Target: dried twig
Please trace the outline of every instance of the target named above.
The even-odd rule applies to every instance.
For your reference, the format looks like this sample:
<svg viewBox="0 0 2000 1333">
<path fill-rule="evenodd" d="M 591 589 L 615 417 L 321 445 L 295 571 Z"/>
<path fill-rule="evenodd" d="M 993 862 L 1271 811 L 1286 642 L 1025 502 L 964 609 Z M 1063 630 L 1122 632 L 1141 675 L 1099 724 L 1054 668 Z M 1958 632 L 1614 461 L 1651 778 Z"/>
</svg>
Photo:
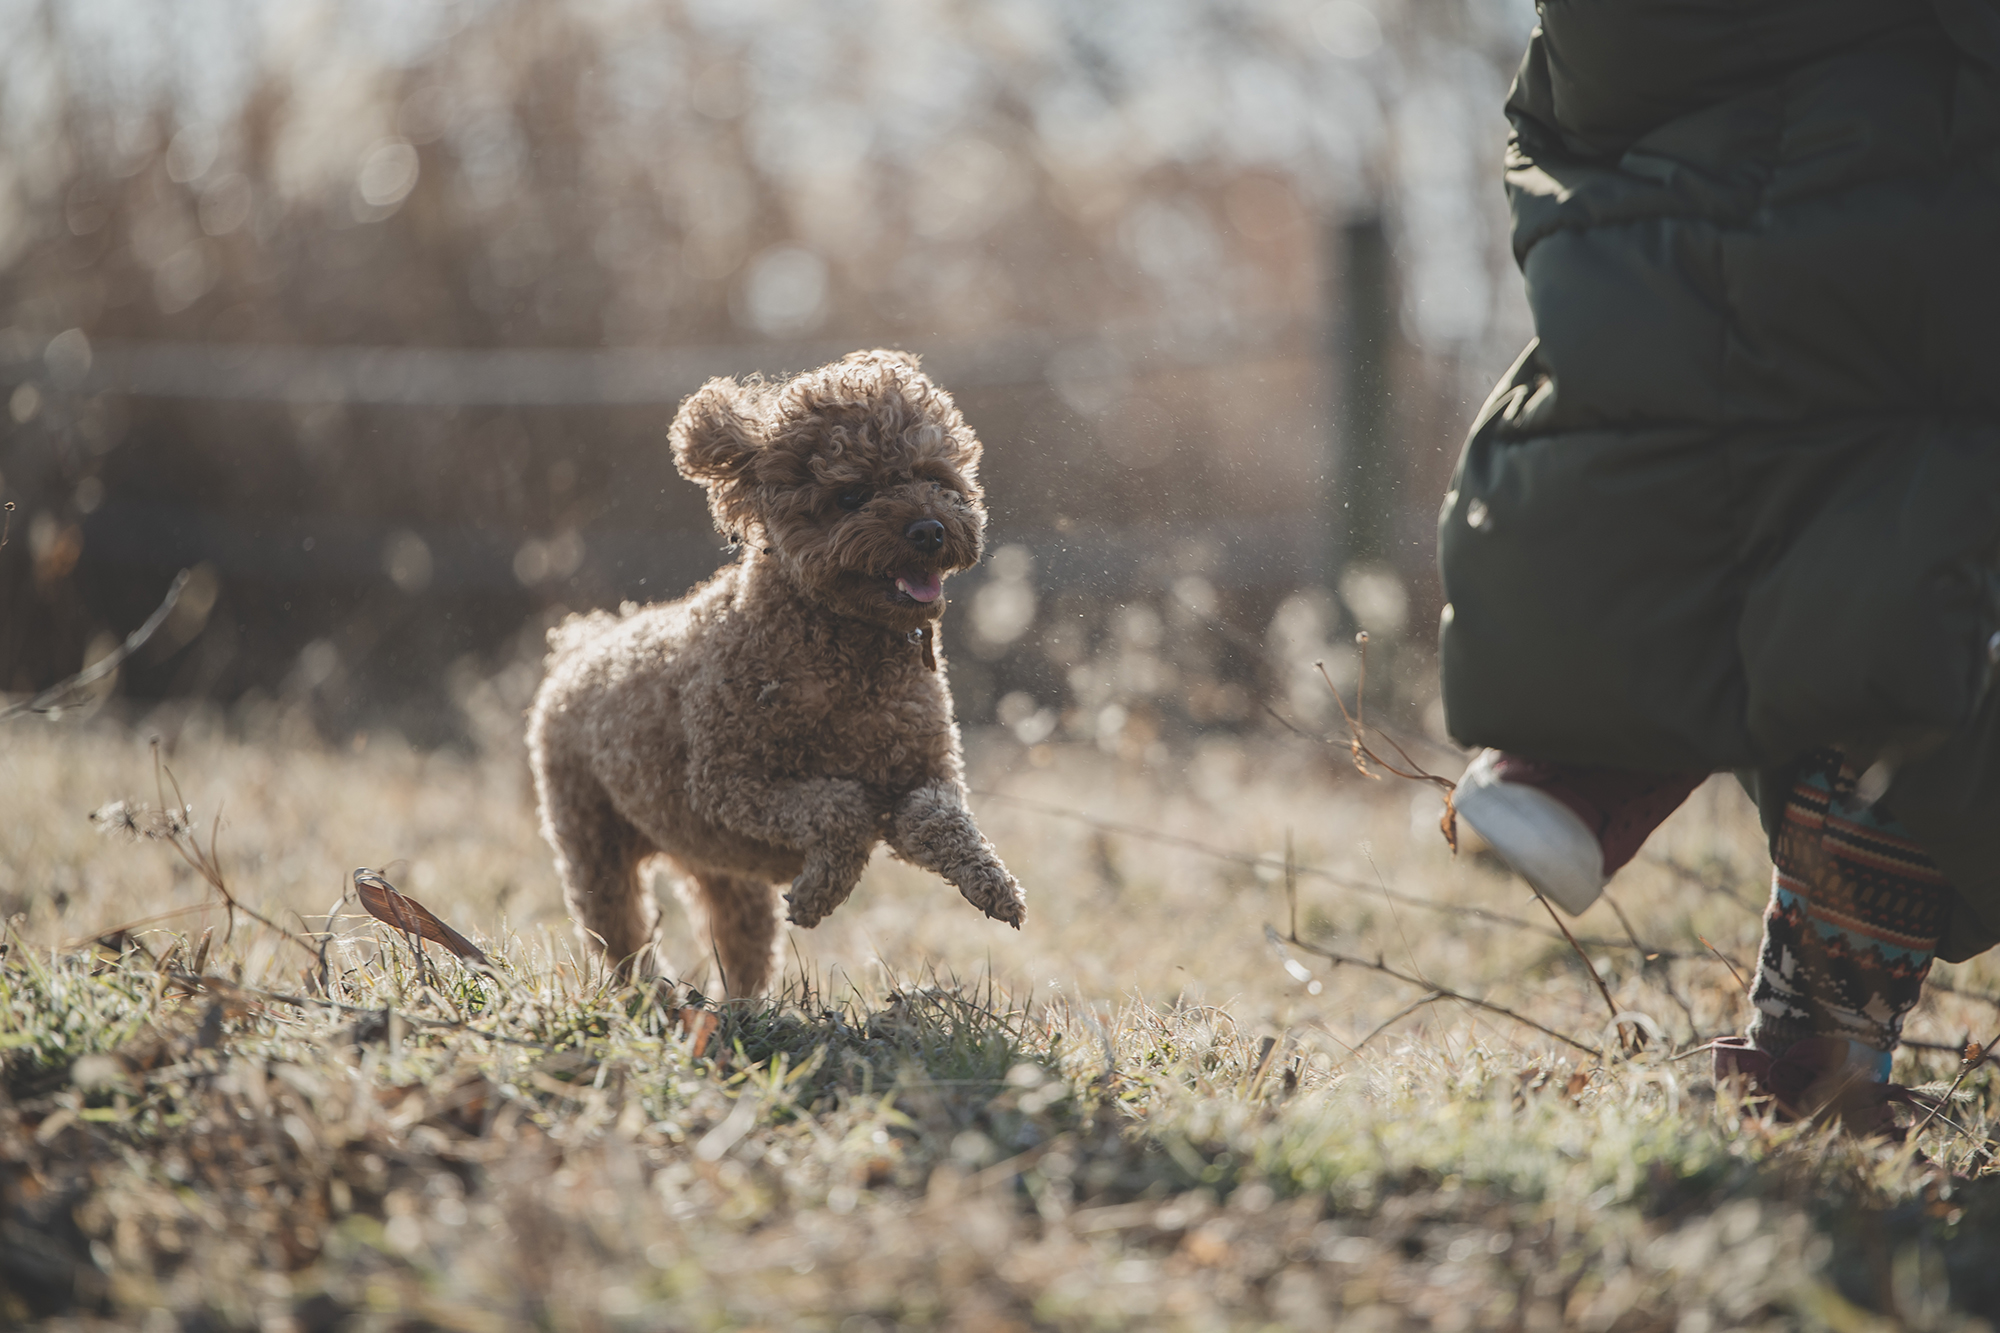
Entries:
<svg viewBox="0 0 2000 1333">
<path fill-rule="evenodd" d="M 1394 738 L 1377 729 L 1402 759 L 1404 768 L 1388 762 L 1367 745 L 1364 734 L 1365 685 L 1367 634 L 1364 630 L 1355 636 L 1360 658 L 1355 711 L 1350 714 L 1322 661 L 1314 664 L 1330 690 L 1351 734 L 1349 745 L 1357 771 L 1371 777 L 1366 761 L 1371 760 L 1390 774 L 1409 780 L 1428 782 L 1442 789 L 1445 809 L 1439 827 L 1450 849 L 1457 851 L 1456 815 L 1453 802 L 1456 782 L 1424 770 Z M 1537 889 L 1536 895 L 1560 932 L 1579 956 L 1615 1020 L 1620 1013 L 1597 969 L 1555 909 Z M 1643 1041 L 1643 1035 L 1622 1022 L 1617 1026 L 1621 1041 L 1630 1048 Z"/>
<path fill-rule="evenodd" d="M 1674 987 L 1670 968 L 1666 966 L 1653 967 L 1653 963 L 1665 961 L 1663 953 L 1648 946 L 1639 938 L 1626 913 L 1616 899 L 1607 891 L 1602 894 L 1600 899 L 1610 907 L 1633 946 L 1640 953 L 1642 973 L 1652 974 L 1661 988 L 1684 1015 L 1691 1031 L 1699 1031 L 1699 1025 L 1692 1008 Z"/>
<path fill-rule="evenodd" d="M 1703 936 L 1697 935 L 1696 938 L 1728 969 L 1740 988 L 1747 991 L 1748 986 L 1735 964 Z"/>
<path fill-rule="evenodd" d="M 1913 1139 L 1935 1119 L 1939 1118 L 1968 1075 L 1986 1061 L 1992 1048 L 2000 1042 L 2000 1031 L 1983 1046 L 1968 1042 L 1961 1056 L 1961 1068 L 1950 1086 L 1942 1096 L 1938 1098 L 1927 1114 L 1909 1130 L 1908 1138 Z M 1947 1118 L 1947 1123 L 1965 1131 Z"/>
<path fill-rule="evenodd" d="M 1289 934 L 1295 938 L 1298 933 L 1297 865 L 1295 860 L 1292 830 L 1288 825 L 1285 836 L 1285 852 L 1284 881 L 1288 911 Z"/>
<path fill-rule="evenodd" d="M 1363 630 L 1355 635 L 1360 657 L 1356 709 L 1350 714 L 1323 661 L 1315 662 L 1314 666 L 1328 686 L 1350 732 L 1349 748 L 1356 768 L 1363 776 L 1375 778 L 1365 762 L 1370 760 L 1389 773 L 1407 780 L 1427 782 L 1438 787 L 1443 795 L 1444 810 L 1438 827 L 1453 853 L 1458 847 L 1454 798 L 1456 781 L 1426 771 L 1412 759 L 1402 745 L 1378 727 L 1377 731 L 1394 749 L 1405 765 L 1400 768 L 1384 759 L 1366 744 L 1363 718 L 1366 663 L 1367 632 Z"/>
<path fill-rule="evenodd" d="M 1308 733 L 1278 712 L 1271 704 L 1265 702 L 1260 705 L 1263 712 L 1285 729 L 1301 739 L 1323 744 L 1330 743 L 1327 738 Z"/>
<path fill-rule="evenodd" d="M 1659 951 L 1651 949 L 1641 941 L 1623 909 L 1607 891 L 1600 894 L 1600 900 L 1610 908 L 1625 932 L 1632 946 L 1645 960 L 1650 961 L 1660 957 Z"/>
<path fill-rule="evenodd" d="M 170 768 L 163 763 L 157 738 L 152 743 L 156 774 L 156 789 L 165 819 L 163 828 L 159 833 L 223 900 L 228 924 L 225 934 L 225 944 L 233 935 L 235 915 L 238 911 L 298 945 L 317 959 L 320 953 L 314 944 L 239 901 L 228 888 L 218 855 L 220 816 L 219 811 L 211 826 L 209 847 L 201 848 L 198 832 L 190 821 L 191 810 Z M 176 794 L 176 803 L 169 808 L 163 796 L 167 785 L 172 786 Z"/>
<path fill-rule="evenodd" d="M 131 633 L 118 648 L 84 670 L 44 690 L 25 701 L 0 710 L 0 722 L 24 714 L 43 714 L 51 712 L 61 700 L 77 690 L 107 676 L 149 640 L 170 614 L 191 577 L 190 571 L 182 570 L 174 579 L 160 605 L 145 622 Z"/>
<path fill-rule="evenodd" d="M 1628 1024 L 1618 1021 L 1621 1012 L 1610 993 L 1607 985 L 1584 949 L 1561 919 L 1554 907 L 1537 889 L 1535 895 L 1578 956 L 1607 1006 L 1613 1021 L 1617 1023 L 1619 1037 L 1628 1049 L 1636 1049 L 1644 1044 L 1644 1034 L 1633 1027 L 1635 1035 L 1628 1035 Z"/>
<path fill-rule="evenodd" d="M 1380 959 L 1371 960 L 1336 952 L 1292 936 L 1281 936 L 1274 927 L 1266 926 L 1266 935 L 1273 943 L 1291 946 L 1340 966 L 1349 966 L 1376 972 L 1432 993 L 1430 999 L 1446 999 L 1473 1006 L 1507 1018 L 1538 1031 L 1595 1058 L 1601 1058 L 1601 1052 L 1596 1048 L 1498 1004 L 1432 984 L 1390 966 Z"/>
<path fill-rule="evenodd" d="M 88 935 L 67 940 L 61 947 L 66 951 L 74 951 L 87 945 L 92 941 L 110 936 L 131 935 L 145 927 L 181 917 L 213 910 L 214 904 L 204 901 L 150 915 L 98 930 Z"/>
<path fill-rule="evenodd" d="M 1397 1022 L 1422 1008 L 1431 1004 L 1448 998 L 1443 992 L 1434 991 L 1410 1003 L 1380 1023 L 1359 1041 L 1349 1048 L 1352 1052 L 1357 1053 L 1375 1037 Z"/>
</svg>

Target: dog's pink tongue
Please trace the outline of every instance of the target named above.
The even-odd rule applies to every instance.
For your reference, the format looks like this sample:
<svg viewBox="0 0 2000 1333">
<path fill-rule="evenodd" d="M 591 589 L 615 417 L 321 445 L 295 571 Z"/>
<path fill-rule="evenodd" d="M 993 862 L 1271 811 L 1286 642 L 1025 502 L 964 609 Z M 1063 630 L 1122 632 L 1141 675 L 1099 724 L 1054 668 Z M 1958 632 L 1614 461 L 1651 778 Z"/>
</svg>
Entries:
<svg viewBox="0 0 2000 1333">
<path fill-rule="evenodd" d="M 906 573 L 896 577 L 896 587 L 920 603 L 929 603 L 941 596 L 942 584 L 942 574 L 936 570 Z"/>
</svg>

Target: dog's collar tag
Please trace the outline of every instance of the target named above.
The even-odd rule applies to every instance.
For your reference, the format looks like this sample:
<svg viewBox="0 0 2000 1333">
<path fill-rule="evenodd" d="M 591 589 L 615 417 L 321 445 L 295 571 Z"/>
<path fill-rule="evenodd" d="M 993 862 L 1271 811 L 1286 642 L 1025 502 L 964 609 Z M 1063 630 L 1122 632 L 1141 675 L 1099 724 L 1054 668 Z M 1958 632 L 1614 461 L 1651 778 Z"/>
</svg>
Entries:
<svg viewBox="0 0 2000 1333">
<path fill-rule="evenodd" d="M 909 636 L 910 640 L 920 646 L 922 660 L 925 667 L 933 673 L 937 671 L 937 664 L 933 646 L 933 630 L 927 626 L 911 630 Z"/>
</svg>

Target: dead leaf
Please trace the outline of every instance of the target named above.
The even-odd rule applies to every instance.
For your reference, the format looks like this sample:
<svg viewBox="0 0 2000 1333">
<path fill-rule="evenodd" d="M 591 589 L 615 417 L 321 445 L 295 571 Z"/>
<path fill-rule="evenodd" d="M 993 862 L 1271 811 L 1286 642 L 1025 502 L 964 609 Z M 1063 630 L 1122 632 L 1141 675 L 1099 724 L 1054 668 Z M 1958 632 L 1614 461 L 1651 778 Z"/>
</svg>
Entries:
<svg viewBox="0 0 2000 1333">
<path fill-rule="evenodd" d="M 353 883 L 364 908 L 373 916 L 396 929 L 442 946 L 461 959 L 487 966 L 489 959 L 479 948 L 443 922 L 413 898 L 402 894 L 377 872 L 362 867 L 353 872 Z"/>
<path fill-rule="evenodd" d="M 1210 1222 L 1187 1233 L 1180 1247 L 1180 1253 L 1195 1266 L 1211 1267 L 1225 1263 L 1231 1256 L 1233 1248 L 1229 1241 L 1227 1229 Z"/>
<path fill-rule="evenodd" d="M 709 1040 L 719 1026 L 718 1016 L 714 1012 L 692 1007 L 683 1007 L 677 1012 L 682 1033 L 691 1043 L 691 1056 L 697 1059 L 701 1058 Z"/>
</svg>

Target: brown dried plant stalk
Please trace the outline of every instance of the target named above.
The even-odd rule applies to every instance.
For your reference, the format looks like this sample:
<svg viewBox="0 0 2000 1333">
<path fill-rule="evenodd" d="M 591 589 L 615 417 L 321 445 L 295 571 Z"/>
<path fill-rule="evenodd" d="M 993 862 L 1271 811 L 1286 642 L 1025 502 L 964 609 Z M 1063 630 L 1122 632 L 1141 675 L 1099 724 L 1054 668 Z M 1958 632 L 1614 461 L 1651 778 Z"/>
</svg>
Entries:
<svg viewBox="0 0 2000 1333">
<path fill-rule="evenodd" d="M 1456 816 L 1453 799 L 1457 782 L 1423 769 L 1392 736 L 1376 727 L 1377 734 L 1391 746 L 1402 761 L 1402 768 L 1389 762 L 1369 746 L 1366 740 L 1364 715 L 1368 633 L 1361 630 L 1355 640 L 1360 652 L 1356 707 L 1351 714 L 1327 671 L 1324 661 L 1315 661 L 1314 666 L 1328 686 L 1349 732 L 1348 746 L 1356 769 L 1362 776 L 1377 780 L 1380 776 L 1368 769 L 1368 760 L 1398 778 L 1429 783 L 1440 789 L 1444 799 L 1444 810 L 1438 827 L 1454 854 L 1458 849 Z"/>
<path fill-rule="evenodd" d="M 1339 966 L 1355 967 L 1382 974 L 1427 992 L 1427 1000 L 1448 1000 L 1471 1006 L 1506 1018 L 1542 1033 L 1594 1058 L 1602 1059 L 1602 1054 L 1597 1048 L 1497 1003 L 1442 987 L 1389 965 L 1381 958 L 1369 959 L 1333 951 L 1295 936 L 1280 936 L 1274 927 L 1266 926 L 1266 936 L 1271 942 L 1291 946 Z"/>
<path fill-rule="evenodd" d="M 223 942 L 228 943 L 233 937 L 237 911 L 301 947 L 318 962 L 321 952 L 312 941 L 286 928 L 238 900 L 227 885 L 218 852 L 221 815 L 218 809 L 211 826 L 207 848 L 201 846 L 198 829 L 191 820 L 192 810 L 170 768 L 164 762 L 157 737 L 151 744 L 155 768 L 156 788 L 163 817 L 157 828 L 138 830 L 167 842 L 223 900 L 227 923 Z M 175 803 L 170 808 L 163 794 L 170 785 L 175 793 Z"/>
<path fill-rule="evenodd" d="M 1365 695 L 1368 635 L 1364 629 L 1355 635 L 1359 659 L 1356 708 L 1350 713 L 1322 660 L 1313 665 L 1326 683 L 1349 730 L 1349 747 L 1357 771 L 1372 780 L 1380 777 L 1368 769 L 1369 760 L 1398 778 L 1429 783 L 1441 789 L 1445 808 L 1438 827 L 1454 854 L 1458 849 L 1455 808 L 1453 802 L 1457 782 L 1427 771 L 1413 759 L 1401 744 L 1377 726 L 1376 731 L 1395 751 L 1404 766 L 1390 763 L 1368 745 L 1365 736 Z M 1603 979 L 1586 952 L 1546 898 L 1537 889 L 1536 897 L 1581 961 L 1615 1021 L 1620 1012 Z M 1643 1046 L 1646 1036 L 1635 1024 L 1618 1023 L 1619 1042 L 1629 1051 Z"/>
<path fill-rule="evenodd" d="M 76 691 L 109 675 L 153 636 L 170 615 L 191 577 L 191 572 L 184 569 L 176 576 L 157 609 L 114 650 L 84 670 L 51 686 L 22 702 L 0 710 L 0 721 L 27 714 L 48 714 L 59 706 L 60 701 Z M 13 507 L 10 502 L 6 507 L 10 511 Z"/>
<path fill-rule="evenodd" d="M 1548 900 L 1537 890 L 1535 895 L 1578 956 L 1605 1003 L 1614 1021 L 1618 1020 L 1620 1012 L 1605 982 L 1588 955 Z M 1629 1052 L 1635 1052 L 1646 1045 L 1646 1034 L 1636 1025 L 1618 1021 L 1617 1030 L 1621 1046 Z"/>
<path fill-rule="evenodd" d="M 1995 1045 L 2000 1043 L 2000 1031 L 1984 1045 L 1968 1041 L 1961 1055 L 1961 1067 L 1948 1089 L 1931 1107 L 1926 1115 L 1912 1127 L 1907 1138 L 1912 1141 L 1935 1119 L 1939 1118 L 1968 1075 L 1975 1069 L 1992 1058 L 1990 1052 Z M 1953 1124 L 1947 1117 L 1946 1123 Z"/>
</svg>

